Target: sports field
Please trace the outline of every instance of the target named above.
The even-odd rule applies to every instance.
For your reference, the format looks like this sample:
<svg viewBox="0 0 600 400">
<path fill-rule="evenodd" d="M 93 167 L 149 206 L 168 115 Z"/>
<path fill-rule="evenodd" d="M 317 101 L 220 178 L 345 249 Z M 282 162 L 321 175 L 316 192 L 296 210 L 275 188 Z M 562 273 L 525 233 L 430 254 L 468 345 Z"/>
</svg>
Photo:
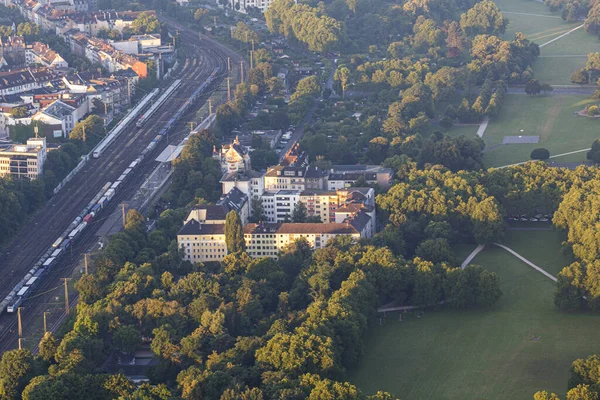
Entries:
<svg viewBox="0 0 600 400">
<path fill-rule="evenodd" d="M 546 277 L 530 268 L 505 251 L 492 246 L 478 255 L 473 261 L 498 274 L 504 295 L 497 305 L 487 310 L 458 311 L 450 310 L 426 311 L 421 319 L 411 314 L 405 315 L 402 322 L 398 321 L 398 314 L 388 314 L 383 326 L 375 325 L 367 341 L 366 351 L 361 364 L 351 375 L 351 380 L 368 394 L 385 389 L 404 400 L 435 399 L 503 399 L 530 399 L 537 390 L 544 389 L 558 393 L 563 399 L 566 391 L 570 365 L 573 360 L 597 352 L 600 347 L 600 337 L 596 334 L 600 328 L 600 317 L 586 314 L 571 315 L 557 311 L 553 304 L 554 283 Z M 520 231 L 509 231 L 505 243 L 554 274 L 569 262 L 560 252 L 560 238 L 556 232 Z"/>
<path fill-rule="evenodd" d="M 486 149 L 483 156 L 484 163 L 488 167 L 495 167 L 529 160 L 531 151 L 535 148 L 542 147 L 547 148 L 552 156 L 558 154 L 589 148 L 594 140 L 599 137 L 600 127 L 600 120 L 577 116 L 572 113 L 584 109 L 586 105 L 598 102 L 581 95 L 550 95 L 530 96 L 513 94 L 505 96 L 499 115 L 491 120 L 483 137 L 486 143 Z M 538 144 L 514 144 L 502 145 L 504 136 L 541 136 Z M 585 152 L 573 157 L 569 161 L 585 160 Z M 559 158 L 554 161 L 568 161 L 565 159 Z"/>
</svg>

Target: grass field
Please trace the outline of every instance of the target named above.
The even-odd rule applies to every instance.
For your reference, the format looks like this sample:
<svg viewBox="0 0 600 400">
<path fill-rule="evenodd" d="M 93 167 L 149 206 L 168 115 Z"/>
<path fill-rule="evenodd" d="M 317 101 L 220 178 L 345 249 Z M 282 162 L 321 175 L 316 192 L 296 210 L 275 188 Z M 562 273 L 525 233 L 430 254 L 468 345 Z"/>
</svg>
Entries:
<svg viewBox="0 0 600 400">
<path fill-rule="evenodd" d="M 571 84 L 570 77 L 575 70 L 584 67 L 588 53 L 600 51 L 600 41 L 596 36 L 586 33 L 582 28 L 564 37 L 541 48 L 541 56 L 533 65 L 535 77 L 542 82 L 558 85 L 564 85 Z M 516 32 L 522 32 L 531 40 L 540 45 L 544 44 L 578 26 L 582 22 L 568 23 L 562 20 L 559 12 L 553 13 L 542 3 L 531 0 L 496 0 L 498 7 L 510 21 L 503 39 L 511 40 Z"/>
<path fill-rule="evenodd" d="M 558 393 L 563 399 L 566 391 L 570 365 L 573 360 L 600 351 L 600 337 L 596 334 L 600 328 L 600 317 L 584 314 L 572 315 L 557 311 L 553 304 L 554 283 L 546 277 L 530 268 L 502 249 L 491 247 L 478 255 L 473 261 L 496 273 L 500 278 L 504 296 L 494 307 L 488 310 L 455 311 L 451 310 L 427 311 L 421 319 L 409 313 L 401 323 L 394 314 L 389 313 L 383 326 L 375 325 L 367 341 L 366 351 L 361 364 L 351 375 L 351 381 L 369 395 L 377 390 L 386 390 L 405 400 L 436 399 L 485 399 L 490 400 L 501 399 L 530 400 L 535 391 L 544 389 Z M 523 255 L 543 265 L 554 273 L 570 261 L 560 253 L 560 238 L 556 232 L 522 231 L 509 231 L 505 242 Z M 539 341 L 531 340 L 532 336 L 540 337 Z"/>
<path fill-rule="evenodd" d="M 469 137 L 476 137 L 479 126 L 479 124 L 474 124 L 470 125 L 462 125 L 454 126 L 444 133 L 452 137 L 458 137 L 462 135 Z"/>
<path fill-rule="evenodd" d="M 485 132 L 486 150 L 483 156 L 484 163 L 488 167 L 499 166 L 528 160 L 532 149 L 539 147 L 545 147 L 550 151 L 551 155 L 578 150 L 590 147 L 593 140 L 599 137 L 600 121 L 584 117 L 574 116 L 573 113 L 584 108 L 586 104 L 591 104 L 595 102 L 585 96 L 571 95 L 557 95 L 532 97 L 524 95 L 506 95 L 498 117 L 491 120 Z M 504 137 L 516 135 L 540 135 L 540 141 L 536 144 L 517 144 L 501 145 Z M 574 158 L 585 158 L 584 152 Z M 567 161 L 561 159 L 555 161 Z"/>
</svg>

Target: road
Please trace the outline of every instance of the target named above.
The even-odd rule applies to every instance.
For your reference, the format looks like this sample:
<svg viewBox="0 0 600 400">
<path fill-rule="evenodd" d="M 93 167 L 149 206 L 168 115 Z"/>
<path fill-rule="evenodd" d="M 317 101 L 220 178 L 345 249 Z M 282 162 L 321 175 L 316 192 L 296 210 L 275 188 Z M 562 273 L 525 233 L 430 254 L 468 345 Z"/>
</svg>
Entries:
<svg viewBox="0 0 600 400">
<path fill-rule="evenodd" d="M 220 69 L 212 90 L 226 77 L 227 57 L 232 57 L 232 61 L 239 62 L 241 56 L 212 40 L 205 39 L 199 40 L 198 34 L 174 23 L 175 29 L 180 29 L 182 51 L 189 56 L 177 77 L 183 81 L 181 87 L 149 121 L 140 131 L 133 127 L 122 133 L 100 158 L 91 160 L 63 189 L 45 204 L 32 218 L 32 222 L 18 233 L 0 256 L 0 298 L 4 298 L 62 232 L 66 229 L 84 207 L 106 182 L 113 182 L 150 142 L 175 111 L 180 108 L 186 99 L 209 75 L 216 66 Z M 143 163 L 107 208 L 103 210 L 78 242 L 44 280 L 35 293 L 34 297 L 25 302 L 22 317 L 25 336 L 29 325 L 36 317 L 40 319 L 48 304 L 52 302 L 61 283 L 60 278 L 68 276 L 79 263 L 82 254 L 97 241 L 96 231 L 124 197 L 129 198 L 142 183 L 146 176 L 156 165 L 154 159 L 168 144 L 178 142 L 188 130 L 187 121 L 195 115 L 195 109 L 183 118 L 166 140 L 161 142 L 152 155 L 146 157 Z M 4 313 L 0 318 L 0 352 L 16 347 L 16 315 Z"/>
</svg>

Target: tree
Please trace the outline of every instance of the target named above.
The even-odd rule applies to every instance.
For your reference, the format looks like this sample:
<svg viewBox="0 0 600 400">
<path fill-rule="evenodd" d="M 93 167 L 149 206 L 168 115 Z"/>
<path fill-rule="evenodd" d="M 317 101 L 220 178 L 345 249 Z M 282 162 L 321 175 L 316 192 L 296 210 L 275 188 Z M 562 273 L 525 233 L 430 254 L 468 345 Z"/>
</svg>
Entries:
<svg viewBox="0 0 600 400">
<path fill-rule="evenodd" d="M 453 121 L 450 117 L 446 116 L 444 116 L 440 121 L 440 126 L 444 128 L 447 132 L 453 125 Z"/>
<path fill-rule="evenodd" d="M 542 83 L 540 87 L 541 91 L 543 91 L 545 95 L 549 92 L 552 92 L 554 90 L 552 86 L 550 84 L 546 83 Z"/>
<path fill-rule="evenodd" d="M 0 362 L 0 396 L 4 399 L 11 400 L 20 398 L 20 394 L 31 377 L 33 370 L 33 357 L 30 351 L 26 349 L 20 350 L 11 350 L 4 353 Z"/>
<path fill-rule="evenodd" d="M 453 21 L 448 25 L 447 30 L 446 45 L 448 49 L 448 56 L 452 58 L 458 56 L 464 49 L 466 40 L 458 22 Z"/>
<path fill-rule="evenodd" d="M 345 97 L 345 92 L 348 86 L 349 81 L 350 77 L 350 71 L 347 67 L 343 66 L 341 66 L 335 71 L 334 78 L 334 79 L 340 81 L 340 83 L 342 90 L 342 97 Z"/>
<path fill-rule="evenodd" d="M 254 196 L 252 199 L 251 208 L 252 206 L 252 212 L 249 221 L 253 223 L 258 223 L 262 222 L 266 219 L 262 200 L 260 197 Z"/>
<path fill-rule="evenodd" d="M 307 216 L 307 208 L 305 204 L 301 201 L 299 201 L 294 208 L 293 212 L 292 213 L 292 222 L 297 223 L 301 223 L 306 222 Z"/>
<path fill-rule="evenodd" d="M 577 387 L 573 388 L 567 392 L 566 400 L 598 400 L 598 394 L 591 389 L 589 385 L 578 385 Z"/>
<path fill-rule="evenodd" d="M 226 217 L 225 228 L 225 239 L 228 253 L 235 253 L 246 250 L 246 244 L 244 239 L 244 235 L 242 223 L 240 217 L 236 211 L 233 210 L 228 213 Z"/>
<path fill-rule="evenodd" d="M 24 118 L 28 116 L 27 108 L 23 106 L 19 106 L 14 108 L 13 108 L 10 113 L 10 115 L 11 117 L 16 119 L 20 118 Z"/>
<path fill-rule="evenodd" d="M 584 29 L 589 33 L 596 34 L 596 35 L 600 33 L 600 3 L 594 2 L 592 7 L 590 10 L 584 23 Z"/>
<path fill-rule="evenodd" d="M 200 7 L 201 8 L 196 9 L 196 10 L 194 13 L 194 19 L 198 21 L 199 20 L 201 20 L 203 16 L 205 16 L 208 12 L 208 10 Z"/>
<path fill-rule="evenodd" d="M 465 13 L 461 15 L 460 21 L 460 25 L 465 33 L 470 36 L 475 36 L 481 34 L 487 34 L 496 35 L 504 33 L 508 24 L 508 20 L 505 19 L 495 3 L 490 0 L 484 0 L 477 3 Z"/>
<path fill-rule="evenodd" d="M 584 84 L 588 83 L 589 76 L 588 75 L 585 71 L 584 69 L 578 69 L 572 74 L 571 79 L 572 83 L 580 84 Z"/>
<path fill-rule="evenodd" d="M 146 218 L 135 209 L 129 209 L 126 216 L 125 229 L 128 230 L 134 230 L 141 231 L 145 230 Z"/>
<path fill-rule="evenodd" d="M 160 23 L 155 15 L 149 14 L 145 12 L 141 12 L 137 17 L 131 24 L 130 28 L 134 34 L 138 34 L 155 33 L 160 31 Z"/>
<path fill-rule="evenodd" d="M 600 163 L 600 139 L 595 139 L 593 143 L 592 144 L 591 149 L 587 154 L 587 159 L 592 161 L 596 163 Z"/>
<path fill-rule="evenodd" d="M 525 88 L 525 93 L 528 95 L 537 95 L 541 92 L 542 88 L 541 84 L 535 79 L 533 79 L 526 83 Z"/>
<path fill-rule="evenodd" d="M 531 159 L 538 160 L 545 160 L 549 159 L 550 155 L 550 153 L 547 149 L 543 148 L 536 148 L 531 152 L 530 157 Z"/>
<path fill-rule="evenodd" d="M 58 346 L 58 341 L 54 336 L 52 332 L 46 332 L 43 337 L 40 341 L 39 346 L 39 354 L 42 359 L 47 362 L 53 362 L 55 358 L 56 353 Z"/>
<path fill-rule="evenodd" d="M 446 261 L 452 261 L 454 258 L 453 253 L 447 240 L 443 238 L 438 238 L 434 239 L 429 239 L 422 242 L 416 250 L 415 254 L 419 257 L 423 259 L 431 261 L 434 263 L 440 263 Z"/>
<path fill-rule="evenodd" d="M 131 354 L 140 346 L 142 342 L 140 333 L 138 329 L 131 325 L 122 325 L 117 327 L 114 333 L 113 338 L 113 343 L 118 350 L 124 353 Z"/>
<path fill-rule="evenodd" d="M 554 393 L 549 394 L 547 391 L 539 391 L 534 394 L 533 399 L 534 400 L 560 400 L 558 396 Z"/>
</svg>

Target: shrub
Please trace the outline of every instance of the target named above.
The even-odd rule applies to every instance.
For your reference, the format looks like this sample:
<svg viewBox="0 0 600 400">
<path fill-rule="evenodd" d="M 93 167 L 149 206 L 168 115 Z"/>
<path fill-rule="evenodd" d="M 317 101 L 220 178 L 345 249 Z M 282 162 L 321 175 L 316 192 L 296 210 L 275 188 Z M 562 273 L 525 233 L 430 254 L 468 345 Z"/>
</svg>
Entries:
<svg viewBox="0 0 600 400">
<path fill-rule="evenodd" d="M 588 108 L 588 116 L 592 116 L 592 117 L 600 114 L 600 111 L 597 105 L 593 105 Z"/>
<path fill-rule="evenodd" d="M 536 160 L 545 160 L 549 159 L 550 155 L 550 151 L 544 148 L 535 148 L 531 153 L 530 158 Z"/>
</svg>

